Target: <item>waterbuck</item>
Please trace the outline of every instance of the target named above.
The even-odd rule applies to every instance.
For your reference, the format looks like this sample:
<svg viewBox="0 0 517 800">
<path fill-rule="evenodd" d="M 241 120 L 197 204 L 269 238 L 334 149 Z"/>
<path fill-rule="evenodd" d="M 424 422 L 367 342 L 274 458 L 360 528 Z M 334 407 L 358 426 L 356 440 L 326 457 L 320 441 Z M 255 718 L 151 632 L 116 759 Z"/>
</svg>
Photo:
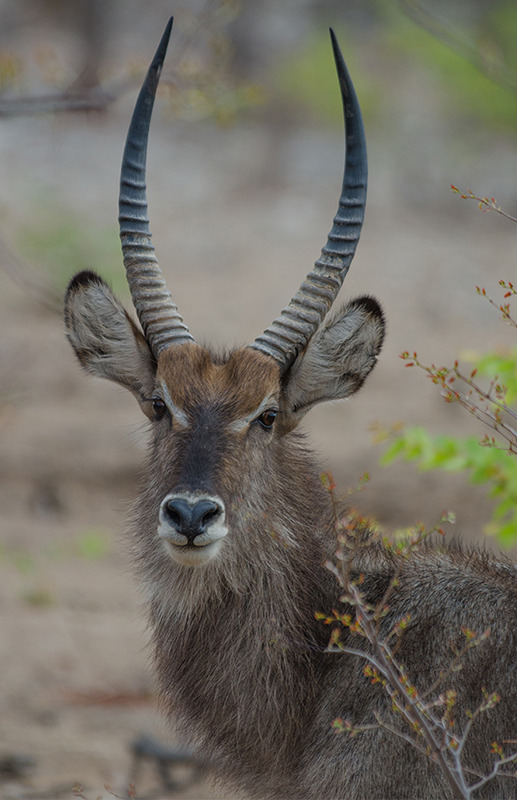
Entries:
<svg viewBox="0 0 517 800">
<path fill-rule="evenodd" d="M 280 316 L 251 345 L 221 355 L 195 343 L 165 284 L 151 241 L 147 212 L 145 169 L 148 132 L 155 94 L 173 21 L 169 22 L 139 96 L 129 130 L 122 164 L 119 219 L 124 263 L 140 327 L 130 318 L 102 279 L 91 271 L 78 274 L 67 288 L 65 317 L 68 338 L 83 368 L 131 390 L 151 424 L 151 443 L 143 490 L 134 508 L 133 549 L 148 606 L 154 646 L 154 659 L 165 710 L 200 752 L 228 782 L 253 797 L 305 800 L 373 800 L 377 798 L 446 798 L 463 795 L 426 754 L 375 721 L 378 713 L 394 727 L 401 727 L 385 689 L 364 677 L 364 658 L 326 652 L 328 630 L 314 613 L 339 608 L 341 590 L 325 563 L 335 549 L 335 511 L 315 460 L 296 427 L 314 404 L 354 395 L 376 363 L 384 335 L 383 313 L 370 296 L 352 300 L 331 317 L 327 316 L 355 253 L 364 214 L 367 170 L 363 127 L 357 98 L 333 33 L 332 43 L 344 109 L 346 136 L 346 160 L 339 208 L 320 258 Z M 366 601 L 375 607 L 398 574 L 380 625 L 383 636 L 404 618 L 406 629 L 398 641 L 397 657 L 422 693 L 444 676 L 442 689 L 456 692 L 455 717 L 460 732 L 488 692 L 498 691 L 502 702 L 473 721 L 463 754 L 468 784 L 473 784 L 493 767 L 495 740 L 507 751 L 517 748 L 517 575 L 512 565 L 480 553 L 428 545 L 405 558 L 374 542 L 358 549 L 353 566 Z M 462 629 L 491 632 L 488 641 L 464 654 L 461 670 L 446 671 Z M 477 797 L 516 798 L 517 783 L 500 775 L 475 793 Z M 332 723 L 337 717 L 349 721 L 361 733 L 336 735 Z M 354 633 L 344 629 L 344 641 Z"/>
</svg>

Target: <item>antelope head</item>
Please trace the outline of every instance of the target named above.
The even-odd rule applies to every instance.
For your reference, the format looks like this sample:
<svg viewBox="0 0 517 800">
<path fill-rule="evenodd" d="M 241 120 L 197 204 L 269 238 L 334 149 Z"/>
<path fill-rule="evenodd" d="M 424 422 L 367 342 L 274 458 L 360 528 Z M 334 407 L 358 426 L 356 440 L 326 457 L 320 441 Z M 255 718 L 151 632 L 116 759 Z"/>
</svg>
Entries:
<svg viewBox="0 0 517 800">
<path fill-rule="evenodd" d="M 125 311 L 104 281 L 93 272 L 82 272 L 72 279 L 65 298 L 66 334 L 82 366 L 92 374 L 114 381 L 132 391 L 153 427 L 149 486 L 147 495 L 159 539 L 176 564 L 189 567 L 207 564 L 227 548 L 233 548 L 244 513 L 260 517 L 273 498 L 277 506 L 289 506 L 290 521 L 311 505 L 300 482 L 309 470 L 291 434 L 307 411 L 317 403 L 349 397 L 358 390 L 376 363 L 384 335 L 384 319 L 378 303 L 368 296 L 352 300 L 331 317 L 327 316 L 355 254 L 364 215 L 367 175 L 366 149 L 360 108 L 335 36 L 331 36 L 345 116 L 346 158 L 339 208 L 321 255 L 286 308 L 253 343 L 220 358 L 194 341 L 166 286 L 152 243 L 147 211 L 145 172 L 148 132 L 156 90 L 173 21 L 169 21 L 138 98 L 127 137 L 121 172 L 119 210 L 120 233 L 125 269 L 140 328 Z M 296 529 L 286 535 L 296 538 Z"/>
</svg>

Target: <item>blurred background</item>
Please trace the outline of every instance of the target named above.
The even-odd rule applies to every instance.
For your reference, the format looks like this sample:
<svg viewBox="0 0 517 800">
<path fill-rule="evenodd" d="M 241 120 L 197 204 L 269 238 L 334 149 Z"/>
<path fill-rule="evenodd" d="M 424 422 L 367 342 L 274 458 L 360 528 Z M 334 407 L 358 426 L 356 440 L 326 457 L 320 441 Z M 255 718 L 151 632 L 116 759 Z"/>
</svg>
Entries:
<svg viewBox="0 0 517 800">
<path fill-rule="evenodd" d="M 82 375 L 62 334 L 61 299 L 69 277 L 82 268 L 98 269 L 128 305 L 118 239 L 117 206 L 119 166 L 127 127 L 138 88 L 169 15 L 176 19 L 152 125 L 148 166 L 148 197 L 155 245 L 174 297 L 196 339 L 228 347 L 252 341 L 290 299 L 326 241 L 340 190 L 344 149 L 339 95 L 328 35 L 330 24 L 336 31 L 363 108 L 369 151 L 369 202 L 360 245 L 341 297 L 370 293 L 383 302 L 389 335 L 377 368 L 362 391 L 346 404 L 314 409 L 304 423 L 325 469 L 332 471 L 343 496 L 368 472 L 369 485 L 351 501 L 389 533 L 421 521 L 430 526 L 449 508 L 457 513 L 454 533 L 466 541 L 484 541 L 493 506 L 483 487 L 469 485 L 464 474 L 420 473 L 413 464 L 379 465 L 385 444 L 378 432 L 403 423 L 459 435 L 484 435 L 480 425 L 457 405 L 447 405 L 421 370 L 406 370 L 398 354 L 415 350 L 426 363 L 451 363 L 490 349 L 505 352 L 514 347 L 514 332 L 475 288 L 481 286 L 500 303 L 499 280 L 514 278 L 517 225 L 451 192 L 451 184 L 497 200 L 507 212 L 516 214 L 517 100 L 517 7 L 513 0 L 283 0 L 109 0 L 0 0 L 0 798 L 72 797 L 72 784 L 81 783 L 85 798 L 110 797 L 106 784 L 121 795 L 134 777 L 140 797 L 228 797 L 202 782 L 168 795 L 149 764 L 133 775 L 130 744 L 140 732 L 164 737 L 147 665 L 145 624 L 125 548 L 125 523 L 145 459 L 146 426 L 131 395 Z"/>
</svg>

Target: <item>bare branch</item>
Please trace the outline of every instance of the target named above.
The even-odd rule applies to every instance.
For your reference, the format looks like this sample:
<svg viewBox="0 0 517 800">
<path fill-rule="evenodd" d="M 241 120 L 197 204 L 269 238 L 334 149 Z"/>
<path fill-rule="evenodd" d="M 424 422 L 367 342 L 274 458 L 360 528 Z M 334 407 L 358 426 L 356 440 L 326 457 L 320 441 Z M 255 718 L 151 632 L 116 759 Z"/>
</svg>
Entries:
<svg viewBox="0 0 517 800">
<path fill-rule="evenodd" d="M 19 116 L 36 115 L 52 113 L 93 111 L 104 111 L 133 84 L 133 78 L 124 78 L 103 87 L 99 86 L 81 90 L 67 90 L 58 93 L 36 96 L 15 97 L 8 99 L 0 99 L 0 118 Z"/>
</svg>

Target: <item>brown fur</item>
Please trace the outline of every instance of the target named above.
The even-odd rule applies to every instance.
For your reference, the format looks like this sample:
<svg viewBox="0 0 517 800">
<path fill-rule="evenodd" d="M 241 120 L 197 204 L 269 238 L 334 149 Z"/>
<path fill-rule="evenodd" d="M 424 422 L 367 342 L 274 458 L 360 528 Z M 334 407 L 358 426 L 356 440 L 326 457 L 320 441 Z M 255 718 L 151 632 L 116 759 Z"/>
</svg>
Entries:
<svg viewBox="0 0 517 800">
<path fill-rule="evenodd" d="M 126 322 L 122 308 L 115 315 L 108 288 L 105 301 L 99 302 L 99 278 L 77 278 L 68 293 L 66 318 L 70 341 L 87 370 L 128 386 L 152 421 L 151 443 L 143 490 L 134 507 L 132 531 L 134 556 L 149 611 L 155 663 L 165 712 L 182 726 L 185 735 L 223 778 L 255 797 L 282 800 L 409 800 L 453 797 L 438 767 L 403 741 L 379 727 L 352 738 L 332 732 L 331 721 L 340 716 L 357 726 L 374 724 L 376 712 L 396 726 L 387 694 L 364 677 L 362 658 L 324 653 L 329 631 L 314 618 L 317 611 L 329 612 L 339 603 L 337 582 L 323 564 L 335 547 L 333 509 L 319 477 L 319 467 L 295 427 L 305 411 L 317 402 L 354 393 L 373 366 L 383 337 L 382 314 L 374 301 L 364 298 L 346 306 L 336 318 L 322 328 L 289 372 L 281 377 L 275 361 L 247 347 L 220 358 L 193 343 L 169 348 L 160 355 L 157 369 L 152 356 Z M 354 568 L 364 575 L 364 590 L 370 603 L 379 602 L 395 572 L 401 575 L 382 626 L 386 634 L 407 613 L 411 618 L 398 654 L 415 684 L 425 691 L 454 658 L 451 646 L 461 637 L 461 627 L 491 632 L 488 642 L 467 654 L 461 671 L 448 676 L 442 688 L 458 691 L 458 729 L 466 725 L 466 709 L 475 709 L 483 699 L 483 689 L 500 692 L 502 702 L 474 724 L 465 753 L 466 767 L 483 772 L 491 770 L 490 742 L 517 739 L 517 586 L 515 566 L 480 553 L 467 553 L 459 548 L 429 547 L 405 560 L 372 543 L 359 551 Z M 228 531 L 216 556 L 199 567 L 184 566 L 169 556 L 156 532 L 162 500 L 174 492 L 188 492 L 218 497 L 224 506 Z M 486 786 L 476 797 L 498 799 L 517 797 L 517 784 L 502 776 Z M 269 397 L 278 410 L 277 420 L 269 430 L 254 419 L 246 421 Z M 174 409 L 155 420 L 151 397 L 166 393 Z M 127 338 L 120 342 L 121 325 Z"/>
<path fill-rule="evenodd" d="M 278 392 L 279 380 L 278 365 L 270 359 L 256 351 L 245 348 L 230 354 L 227 361 L 220 363 L 204 348 L 196 344 L 187 344 L 176 348 L 173 359 L 164 354 L 159 360 L 157 378 L 168 386 L 172 400 L 188 414 L 196 407 L 203 403 L 215 403 L 228 406 L 228 410 L 237 418 L 250 413 L 256 408 L 264 396 Z M 240 392 L 234 391 L 237 385 Z"/>
</svg>

